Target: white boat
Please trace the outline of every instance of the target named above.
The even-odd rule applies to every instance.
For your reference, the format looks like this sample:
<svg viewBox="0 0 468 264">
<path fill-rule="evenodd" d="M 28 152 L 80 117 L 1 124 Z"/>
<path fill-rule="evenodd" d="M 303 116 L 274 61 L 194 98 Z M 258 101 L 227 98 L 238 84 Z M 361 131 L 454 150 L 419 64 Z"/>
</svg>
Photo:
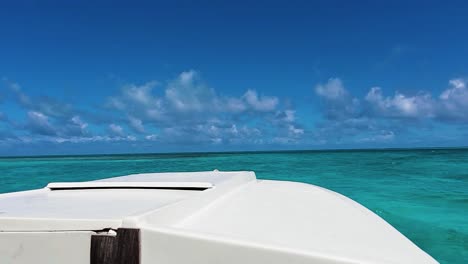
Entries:
<svg viewBox="0 0 468 264">
<path fill-rule="evenodd" d="M 0 195 L 0 264 L 42 263 L 47 264 L 106 264 L 110 263 L 143 264 L 283 264 L 394 263 L 438 263 L 436 261 L 380 217 L 351 199 L 329 190 L 309 184 L 281 181 L 257 180 L 253 172 L 229 172 L 212 171 L 208 172 L 139 174 L 86 182 L 51 183 L 42 189 Z"/>
</svg>

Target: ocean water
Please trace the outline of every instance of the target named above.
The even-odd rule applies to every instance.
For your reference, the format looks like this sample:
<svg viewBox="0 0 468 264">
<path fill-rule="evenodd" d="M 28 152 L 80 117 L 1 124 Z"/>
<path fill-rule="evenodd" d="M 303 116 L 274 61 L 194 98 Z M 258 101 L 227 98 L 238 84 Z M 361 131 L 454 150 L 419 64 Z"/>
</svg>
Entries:
<svg viewBox="0 0 468 264">
<path fill-rule="evenodd" d="M 21 158 L 0 158 L 0 193 L 24 190 L 44 187 L 48 182 L 59 181 L 84 181 L 136 173 L 153 172 L 220 170 L 254 170 L 258 178 L 266 179 L 296 181 L 314 184 L 339 192 L 357 201 L 381 216 L 423 249 L 442 263 L 468 263 L 468 149 L 424 149 L 422 150 L 380 150 L 269 152 L 231 153 L 163 154 L 78 156 Z"/>
</svg>

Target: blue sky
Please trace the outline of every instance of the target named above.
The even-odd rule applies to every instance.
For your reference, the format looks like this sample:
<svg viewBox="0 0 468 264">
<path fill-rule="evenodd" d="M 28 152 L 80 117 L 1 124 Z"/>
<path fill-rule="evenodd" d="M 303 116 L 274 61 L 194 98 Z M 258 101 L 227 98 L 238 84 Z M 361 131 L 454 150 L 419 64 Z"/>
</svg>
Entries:
<svg viewBox="0 0 468 264">
<path fill-rule="evenodd" d="M 468 142 L 468 6 L 464 1 L 400 1 L 203 1 L 196 3 L 189 1 L 134 2 L 128 3 L 111 1 L 66 3 L 45 1 L 19 1 L 0 5 L 0 155 L 82 154 L 89 153 L 209 151 L 450 146 L 467 146 Z"/>
</svg>

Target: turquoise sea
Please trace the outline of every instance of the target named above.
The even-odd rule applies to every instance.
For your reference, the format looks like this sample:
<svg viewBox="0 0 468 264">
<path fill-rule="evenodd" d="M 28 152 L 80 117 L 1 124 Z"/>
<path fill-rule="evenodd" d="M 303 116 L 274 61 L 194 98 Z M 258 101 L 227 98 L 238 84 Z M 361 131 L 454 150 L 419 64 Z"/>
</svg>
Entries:
<svg viewBox="0 0 468 264">
<path fill-rule="evenodd" d="M 221 153 L 159 154 L 33 157 L 0 158 L 0 193 L 44 187 L 48 182 L 59 181 L 83 181 L 142 172 L 197 171 L 204 170 L 254 170 L 258 178 L 267 179 L 305 182 L 325 187 L 343 194 L 361 203 L 388 221 L 420 247 L 442 263 L 468 263 L 468 149 L 459 149 L 379 150 L 314 151 Z"/>
</svg>

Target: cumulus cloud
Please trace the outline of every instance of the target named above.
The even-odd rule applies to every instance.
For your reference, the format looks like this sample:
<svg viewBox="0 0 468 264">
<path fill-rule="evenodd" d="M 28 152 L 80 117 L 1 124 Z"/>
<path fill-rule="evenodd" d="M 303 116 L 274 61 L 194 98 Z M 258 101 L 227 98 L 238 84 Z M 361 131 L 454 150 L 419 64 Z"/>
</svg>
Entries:
<svg viewBox="0 0 468 264">
<path fill-rule="evenodd" d="M 433 98 L 431 94 L 427 92 L 421 91 L 418 94 L 410 96 L 397 91 L 393 97 L 384 97 L 381 88 L 377 87 L 371 88 L 365 99 L 372 108 L 377 116 L 388 117 L 403 118 L 431 119 L 443 122 L 447 122 L 459 120 L 468 120 L 468 91 L 465 79 L 453 79 L 449 81 L 449 87 L 443 90 L 438 97 Z"/>
<path fill-rule="evenodd" d="M 439 109 L 438 118 L 442 120 L 468 120 L 468 92 L 467 81 L 463 79 L 453 79 L 449 81 L 449 87 L 440 94 L 439 99 L 440 106 Z"/>
<path fill-rule="evenodd" d="M 7 84 L 7 85 L 14 94 L 16 99 L 21 105 L 25 106 L 29 106 L 31 105 L 31 101 L 29 97 L 24 93 L 23 93 L 20 85 L 16 83 L 12 82 L 7 82 L 9 81 L 5 80 Z"/>
<path fill-rule="evenodd" d="M 393 131 L 381 130 L 382 131 L 377 131 L 377 133 L 373 133 L 369 136 L 364 137 L 362 138 L 358 138 L 357 142 L 362 142 L 379 143 L 392 141 L 394 139 L 395 135 Z"/>
<path fill-rule="evenodd" d="M 422 91 L 415 95 L 409 96 L 397 91 L 393 97 L 387 97 L 383 96 L 382 88 L 377 87 L 371 88 L 365 99 L 373 111 L 372 113 L 379 117 L 405 118 L 424 119 L 431 119 L 443 122 L 447 122 L 459 120 L 468 120 L 468 91 L 465 79 L 453 79 L 449 81 L 449 87 L 442 91 L 438 97 L 434 98 L 430 93 Z"/>
<path fill-rule="evenodd" d="M 227 99 L 224 106 L 228 112 L 230 112 L 239 113 L 244 111 L 247 110 L 247 107 L 243 100 L 239 98 L 227 98 Z"/>
<path fill-rule="evenodd" d="M 327 83 L 323 84 L 318 84 L 315 88 L 316 93 L 320 96 L 332 101 L 341 100 L 342 100 L 348 96 L 348 92 L 345 89 L 342 82 L 339 78 L 330 78 Z"/>
<path fill-rule="evenodd" d="M 40 112 L 32 111 L 30 111 L 26 114 L 28 114 L 28 121 L 26 127 L 29 129 L 34 133 L 36 133 L 40 135 L 46 135 L 50 136 L 57 135 L 57 132 L 51 124 L 49 120 L 49 117 L 44 114 Z"/>
<path fill-rule="evenodd" d="M 370 142 L 372 137 L 376 141 L 381 138 L 375 136 L 381 131 L 387 130 L 389 126 L 395 129 L 394 122 L 382 122 L 381 118 L 383 113 L 387 113 L 385 108 L 388 107 L 387 102 L 392 100 L 383 98 L 381 94 L 380 88 L 373 88 L 363 101 L 353 96 L 344 86 L 343 82 L 337 78 L 330 78 L 326 84 L 318 84 L 315 88 L 315 93 L 323 100 L 322 109 L 323 119 L 318 122 L 313 133 L 315 140 L 324 144 L 337 144 L 363 142 Z M 370 106 L 375 104 L 377 106 Z"/>
<path fill-rule="evenodd" d="M 248 141 L 246 126 L 257 126 L 269 123 L 270 130 L 276 130 L 278 134 L 282 130 L 287 130 L 287 123 L 294 124 L 294 109 L 280 109 L 280 102 L 277 97 L 260 94 L 255 90 L 250 89 L 240 96 L 224 95 L 219 94 L 214 88 L 208 86 L 201 78 L 198 72 L 192 70 L 181 73 L 174 79 L 164 84 L 152 82 L 141 85 L 125 85 L 119 94 L 108 98 L 107 106 L 128 117 L 128 126 L 138 133 L 152 132 L 158 130 L 163 131 L 157 137 L 163 142 L 177 142 L 181 144 L 189 142 L 210 143 L 223 143 L 232 142 L 231 138 L 236 136 L 238 140 Z M 230 133 L 232 126 L 242 127 L 237 129 L 237 133 Z M 252 131 L 258 127 L 251 127 Z M 157 89 L 153 89 L 157 85 Z"/>
<path fill-rule="evenodd" d="M 150 81 L 139 85 L 133 84 L 124 85 L 115 95 L 108 97 L 104 103 L 105 107 L 94 109 L 93 113 L 89 114 L 63 101 L 43 96 L 39 97 L 29 96 L 17 83 L 8 83 L 8 98 L 12 98 L 27 117 L 23 120 L 10 122 L 4 113 L 0 112 L 0 128 L 0 144 L 15 142 L 27 143 L 38 141 L 61 144 L 65 143 L 126 142 L 130 144 L 146 144 L 150 146 L 165 144 L 177 146 L 226 145 L 287 144 L 341 144 L 345 143 L 370 144 L 388 143 L 399 140 L 400 135 L 408 134 L 411 129 L 431 128 L 432 123 L 438 122 L 446 125 L 457 124 L 465 124 L 468 119 L 468 89 L 466 80 L 461 78 L 449 80 L 447 87 L 438 93 L 422 92 L 410 93 L 398 91 L 389 93 L 380 87 L 372 87 L 362 96 L 356 96 L 346 89 L 344 82 L 338 78 L 332 78 L 315 86 L 314 91 L 319 100 L 321 118 L 314 119 L 313 129 L 307 120 L 303 123 L 304 115 L 298 115 L 292 105 L 272 95 L 266 95 L 259 90 L 247 89 L 237 94 L 224 94 L 205 83 L 198 72 L 192 70 L 181 73 L 172 80 L 165 82 Z M 20 131 L 12 135 L 4 132 L 11 128 Z M 102 116 L 99 121 L 91 117 Z"/>
<path fill-rule="evenodd" d="M 146 132 L 145 131 L 145 130 L 142 120 L 139 119 L 132 116 L 130 116 L 128 117 L 130 126 L 137 132 L 142 133 Z"/>
<path fill-rule="evenodd" d="M 256 144 L 260 142 L 260 137 L 263 135 L 259 128 L 246 126 L 245 124 L 240 127 L 234 124 L 230 125 L 226 123 L 218 122 L 209 122 L 205 123 L 201 123 L 193 126 L 177 126 L 164 128 L 161 135 L 157 138 L 164 142 L 168 142 L 178 144 L 185 144 L 189 145 L 200 144 L 222 144 L 220 143 L 229 144 Z"/>
<path fill-rule="evenodd" d="M 12 82 L 7 82 L 7 86 L 11 89 L 10 90 L 13 94 L 14 98 L 20 106 L 28 110 L 37 112 L 42 113 L 48 116 L 56 118 L 68 118 L 72 115 L 73 110 L 71 105 L 59 101 L 53 98 L 48 97 L 44 96 L 37 98 L 32 98 L 25 93 L 23 91 L 20 85 L 16 83 Z"/>
<path fill-rule="evenodd" d="M 169 106 L 179 112 L 200 112 L 218 107 L 219 99 L 214 90 L 206 86 L 198 78 L 198 74 L 192 70 L 190 71 L 182 72 L 177 78 L 169 83 L 165 91 L 165 96 Z"/>
<path fill-rule="evenodd" d="M 11 120 L 10 124 L 13 129 L 22 129 L 27 131 L 31 136 L 35 135 L 48 136 L 59 136 L 64 138 L 78 136 L 85 136 L 89 133 L 87 130 L 88 125 L 78 113 L 79 111 L 73 108 L 72 105 L 50 97 L 45 96 L 37 97 L 31 97 L 25 93 L 19 84 L 10 81 L 4 80 L 13 99 L 12 101 L 17 103 L 26 113 L 27 117 L 26 121 L 22 122 L 17 120 Z"/>
<path fill-rule="evenodd" d="M 76 143 L 109 142 L 107 143 L 116 142 L 134 142 L 137 140 L 136 137 L 130 135 L 128 136 L 113 136 L 107 135 L 85 136 L 73 136 L 69 137 L 53 136 L 37 136 L 37 135 L 33 137 L 24 136 L 20 137 L 10 137 L 2 142 L 0 139 L 0 143 L 8 143 L 14 144 L 23 143 L 29 143 L 33 144 L 40 143 L 59 143 L 57 144 L 66 143 Z"/>
<path fill-rule="evenodd" d="M 108 128 L 109 128 L 109 130 L 113 135 L 120 136 L 125 136 L 124 133 L 123 128 L 121 126 L 111 123 L 113 124 L 110 124 Z"/>
<path fill-rule="evenodd" d="M 275 110 L 278 104 L 278 98 L 270 96 L 258 96 L 256 91 L 254 90 L 248 90 L 244 95 L 243 97 L 248 105 L 253 109 L 257 111 L 262 111 L 266 112 Z"/>
<path fill-rule="evenodd" d="M 426 93 L 422 93 L 412 96 L 407 96 L 397 91 L 393 97 L 383 97 L 382 90 L 380 87 L 372 87 L 366 96 L 365 99 L 369 104 L 372 109 L 373 114 L 387 117 L 406 118 L 426 118 L 434 116 L 435 106 L 430 94 Z"/>
<path fill-rule="evenodd" d="M 282 111 L 278 111 L 276 114 L 276 119 L 280 121 L 288 123 L 292 123 L 296 121 L 296 119 L 295 115 L 296 111 L 294 110 L 289 109 Z"/>
<path fill-rule="evenodd" d="M 411 95 L 397 91 L 391 96 L 385 96 L 382 87 L 371 87 L 366 95 L 361 99 L 352 96 L 340 79 L 332 78 L 327 83 L 317 85 L 314 90 L 318 96 L 323 99 L 323 120 L 317 123 L 315 134 L 316 138 L 326 141 L 332 140 L 339 142 L 347 139 L 356 142 L 388 142 L 397 137 L 399 133 L 407 133 L 408 129 L 430 127 L 430 122 L 440 122 L 446 124 L 454 122 L 462 122 L 468 120 L 468 92 L 466 80 L 462 79 L 453 79 L 449 81 L 449 87 L 443 90 L 438 97 L 433 97 L 429 92 L 421 91 Z"/>
<path fill-rule="evenodd" d="M 84 122 L 80 117 L 81 116 L 73 116 L 67 123 L 64 127 L 65 131 L 61 134 L 65 135 L 74 136 L 83 136 L 88 134 L 87 127 L 88 129 L 88 123 Z"/>
<path fill-rule="evenodd" d="M 38 142 L 44 142 L 56 144 L 106 142 L 132 142 L 132 144 L 145 144 L 150 145 L 157 141 L 169 145 L 198 145 L 202 144 L 219 145 L 223 144 L 230 145 L 268 144 L 277 143 L 276 138 L 286 142 L 298 142 L 305 134 L 305 129 L 297 123 L 295 111 L 292 107 L 281 104 L 279 98 L 250 89 L 236 95 L 221 94 L 202 80 L 198 72 L 191 70 L 180 73 L 175 79 L 163 83 L 151 81 L 139 85 L 133 84 L 124 85 L 117 94 L 108 97 L 103 108 L 94 108 L 92 112 L 87 112 L 61 100 L 44 96 L 36 97 L 30 96 L 16 83 L 8 83 L 10 97 L 26 114 L 27 118 L 10 125 L 22 137 L 5 136 L 2 142 L 15 142 L 19 144 L 34 144 Z M 4 119 L 2 114 L 0 119 Z"/>
<path fill-rule="evenodd" d="M 206 114 L 213 113 L 240 113 L 245 111 L 262 112 L 271 112 L 277 109 L 279 102 L 278 98 L 271 96 L 259 96 L 255 90 L 248 90 L 241 97 L 223 96 L 219 95 L 215 90 L 204 83 L 196 71 L 190 71 L 182 72 L 178 77 L 171 81 L 169 81 L 165 87 L 161 89 L 163 94 L 158 96 L 153 92 L 153 88 L 156 82 L 147 83 L 140 86 L 136 85 L 128 85 L 123 87 L 120 95 L 109 97 L 107 105 L 114 109 L 128 112 L 133 116 L 138 118 L 144 121 L 146 119 L 162 121 L 175 116 L 189 116 L 193 119 L 194 114 L 202 113 Z"/>
<path fill-rule="evenodd" d="M 158 103 L 158 99 L 153 97 L 151 91 L 152 93 L 153 88 L 157 85 L 157 81 L 150 81 L 141 86 L 130 85 L 128 86 L 123 90 L 125 94 L 125 96 L 128 100 L 142 105 L 147 106 L 157 105 Z"/>
<path fill-rule="evenodd" d="M 150 81 L 140 85 L 132 84 L 124 85 L 117 94 L 107 98 L 104 109 L 94 108 L 92 113 L 81 110 L 65 102 L 47 96 L 35 97 L 29 96 L 18 84 L 6 81 L 13 102 L 25 111 L 27 119 L 10 124 L 12 128 L 21 131 L 23 136 L 8 140 L 23 143 L 41 142 L 62 143 L 109 142 L 126 141 L 130 142 L 145 141 L 149 143 L 155 141 L 178 145 L 191 144 L 258 144 L 271 143 L 274 137 L 298 139 L 304 134 L 304 129 L 296 123 L 295 110 L 290 107 L 285 108 L 277 97 L 262 94 L 253 89 L 249 89 L 237 95 L 226 95 L 220 94 L 202 80 L 198 72 L 192 70 L 181 73 L 174 79 L 165 83 Z M 6 119 L 0 113 L 0 119 Z"/>
<path fill-rule="evenodd" d="M 60 125 L 56 125 L 51 121 L 51 117 L 48 116 L 43 113 L 35 111 L 28 111 L 27 115 L 28 117 L 27 121 L 23 128 L 25 128 L 34 135 L 35 134 L 49 136 L 72 137 L 80 136 L 84 136 L 88 134 L 87 129 L 88 124 L 82 121 L 79 116 L 74 116 L 69 120 Z"/>
<path fill-rule="evenodd" d="M 145 138 L 146 140 L 151 141 L 156 141 L 158 139 L 158 135 L 154 134 L 149 134 L 151 135 L 146 135 Z"/>
<path fill-rule="evenodd" d="M 351 95 L 344 87 L 342 81 L 338 78 L 331 78 L 324 84 L 319 84 L 315 87 L 315 91 L 318 96 L 323 100 L 323 104 L 322 108 L 324 113 L 327 120 L 335 120 L 346 119 L 358 116 L 360 109 L 360 105 L 359 100 L 351 96 Z"/>
<path fill-rule="evenodd" d="M 140 85 L 129 84 L 121 88 L 121 95 L 109 97 L 107 101 L 107 107 L 123 112 L 132 117 L 133 118 L 129 118 L 130 123 L 134 121 L 135 116 L 141 116 L 146 119 L 157 120 L 162 116 L 163 109 L 161 100 L 151 93 L 158 82 L 152 81 Z"/>
</svg>

